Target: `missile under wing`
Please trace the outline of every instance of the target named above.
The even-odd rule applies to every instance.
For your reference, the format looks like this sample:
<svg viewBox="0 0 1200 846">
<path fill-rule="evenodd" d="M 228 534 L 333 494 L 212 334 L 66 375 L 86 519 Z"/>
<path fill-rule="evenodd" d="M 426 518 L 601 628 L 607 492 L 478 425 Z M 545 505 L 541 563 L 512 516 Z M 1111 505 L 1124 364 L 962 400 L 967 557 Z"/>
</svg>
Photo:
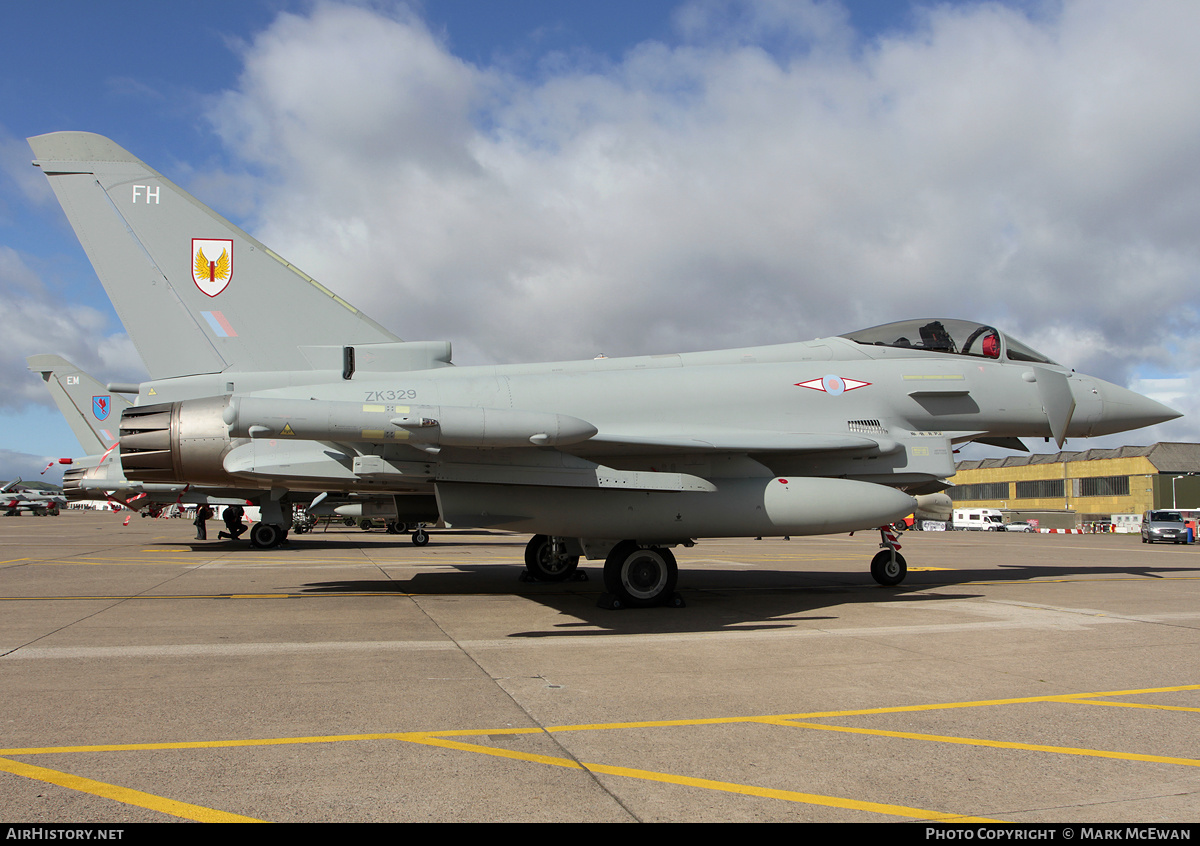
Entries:
<svg viewBox="0 0 1200 846">
<path fill-rule="evenodd" d="M 657 604 L 673 597 L 677 568 L 670 548 L 704 537 L 820 534 L 882 527 L 930 502 L 943 510 L 955 445 L 976 440 L 1015 446 L 1021 437 L 1081 437 L 1118 432 L 1173 418 L 1176 412 L 1121 387 L 1075 373 L 985 323 L 939 318 L 898 321 L 841 336 L 734 350 L 491 367 L 452 367 L 448 342 L 401 342 L 109 140 L 82 133 L 58 133 L 29 140 L 154 379 L 141 386 L 138 404 L 122 414 L 121 456 L 130 479 L 257 489 L 264 516 L 251 540 L 272 547 L 286 534 L 289 496 L 338 492 L 389 496 L 413 510 L 433 508 L 448 525 L 502 528 L 534 534 L 526 550 L 527 569 L 537 579 L 566 578 L 582 556 L 604 559 L 605 585 L 615 604 Z M 871 571 L 882 584 L 903 580 L 906 563 L 887 536 Z M 170 331 L 151 325 L 163 311 Z"/>
</svg>

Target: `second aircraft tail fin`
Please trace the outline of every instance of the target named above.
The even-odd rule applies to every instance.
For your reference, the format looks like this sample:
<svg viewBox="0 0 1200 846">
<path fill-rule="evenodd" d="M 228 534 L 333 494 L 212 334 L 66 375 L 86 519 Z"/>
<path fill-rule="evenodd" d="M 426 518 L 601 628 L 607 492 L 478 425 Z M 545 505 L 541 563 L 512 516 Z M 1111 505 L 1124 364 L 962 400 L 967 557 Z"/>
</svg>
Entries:
<svg viewBox="0 0 1200 846">
<path fill-rule="evenodd" d="M 117 443 L 119 422 L 123 411 L 132 404 L 125 398 L 108 390 L 106 386 L 59 355 L 42 354 L 29 356 L 27 360 L 28 367 L 42 376 L 57 406 L 79 441 L 85 455 L 100 455 Z"/>
</svg>

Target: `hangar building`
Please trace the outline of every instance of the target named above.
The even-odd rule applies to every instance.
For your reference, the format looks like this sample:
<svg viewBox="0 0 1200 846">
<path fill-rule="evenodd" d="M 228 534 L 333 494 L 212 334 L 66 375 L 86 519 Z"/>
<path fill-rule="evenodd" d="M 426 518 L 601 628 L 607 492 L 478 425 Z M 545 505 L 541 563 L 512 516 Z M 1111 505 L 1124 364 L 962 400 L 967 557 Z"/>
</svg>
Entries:
<svg viewBox="0 0 1200 846">
<path fill-rule="evenodd" d="M 1005 521 L 1036 519 L 1046 528 L 1078 528 L 1081 524 L 1114 522 L 1114 515 L 1138 515 L 1151 509 L 1200 510 L 1200 444 L 1163 442 L 1148 446 L 1061 452 L 1054 454 L 1026 454 L 1002 458 L 960 461 L 949 493 L 956 508 L 969 507 L 995 508 L 1006 512 Z"/>
</svg>

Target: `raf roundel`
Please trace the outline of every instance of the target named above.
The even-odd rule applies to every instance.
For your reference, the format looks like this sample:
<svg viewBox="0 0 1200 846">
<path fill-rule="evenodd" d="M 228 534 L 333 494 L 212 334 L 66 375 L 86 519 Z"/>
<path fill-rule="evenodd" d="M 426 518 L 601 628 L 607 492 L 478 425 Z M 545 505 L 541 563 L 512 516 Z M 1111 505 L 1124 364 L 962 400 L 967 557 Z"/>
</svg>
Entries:
<svg viewBox="0 0 1200 846">
<path fill-rule="evenodd" d="M 821 378 L 808 380 L 794 385 L 820 391 L 833 395 L 839 395 L 845 392 L 870 385 L 871 383 L 858 380 L 844 378 L 834 374 L 830 374 Z"/>
</svg>

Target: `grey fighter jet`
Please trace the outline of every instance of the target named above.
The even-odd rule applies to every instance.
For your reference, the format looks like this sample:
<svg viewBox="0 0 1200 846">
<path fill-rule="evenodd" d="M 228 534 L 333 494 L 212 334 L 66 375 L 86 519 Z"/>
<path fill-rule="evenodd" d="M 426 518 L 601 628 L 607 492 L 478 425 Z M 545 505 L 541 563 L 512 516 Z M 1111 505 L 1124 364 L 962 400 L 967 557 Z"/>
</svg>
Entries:
<svg viewBox="0 0 1200 846">
<path fill-rule="evenodd" d="M 946 511 L 955 444 L 978 441 L 1022 448 L 1020 437 L 1071 438 L 1114 433 L 1173 419 L 1177 412 L 1121 387 L 1076 373 L 988 325 L 944 318 L 909 320 L 818 340 L 730 350 L 505 366 L 454 367 L 449 342 L 402 341 L 110 140 L 72 131 L 31 138 L 30 144 L 152 377 L 120 419 L 120 452 L 129 479 L 257 489 L 264 516 L 251 540 L 272 547 L 286 535 L 287 498 L 297 492 L 358 492 L 390 496 L 394 513 L 408 523 L 440 517 L 448 526 L 497 528 L 532 533 L 525 560 L 532 577 L 568 578 L 582 556 L 604 560 L 604 580 L 612 606 L 674 602 L 677 567 L 670 548 L 707 537 L 827 534 L 882 527 L 917 510 Z M 871 572 L 881 584 L 898 584 L 907 565 L 886 535 Z"/>
<path fill-rule="evenodd" d="M 206 493 L 192 492 L 187 484 L 147 484 L 126 479 L 121 466 L 117 435 L 121 415 L 132 403 L 58 354 L 39 354 L 27 357 L 28 368 L 41 376 L 56 404 L 84 451 L 83 457 L 58 459 L 60 463 L 69 466 L 64 472 L 63 487 L 65 498 L 75 500 L 111 500 L 137 510 L 148 508 L 156 514 L 164 503 L 244 504 L 245 500 L 236 498 L 223 503 L 209 497 Z"/>
<path fill-rule="evenodd" d="M 26 511 L 36 516 L 58 516 L 60 507 L 66 503 L 66 498 L 60 494 L 31 490 L 27 487 L 21 488 L 22 479 L 18 478 L 0 487 L 0 506 L 5 516 L 19 516 Z"/>
</svg>

